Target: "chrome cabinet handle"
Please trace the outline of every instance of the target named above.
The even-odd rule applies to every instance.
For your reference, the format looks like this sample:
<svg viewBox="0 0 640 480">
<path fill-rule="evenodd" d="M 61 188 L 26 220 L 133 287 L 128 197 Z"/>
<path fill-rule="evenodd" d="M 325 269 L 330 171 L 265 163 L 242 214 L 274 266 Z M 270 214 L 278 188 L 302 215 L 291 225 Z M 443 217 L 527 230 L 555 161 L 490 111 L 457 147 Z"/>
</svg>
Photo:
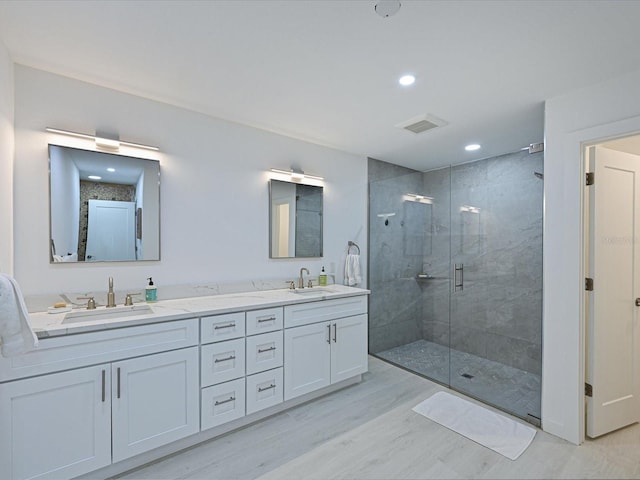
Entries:
<svg viewBox="0 0 640 480">
<path fill-rule="evenodd" d="M 636 298 L 635 301 L 635 305 L 640 307 L 640 298 Z"/>
<path fill-rule="evenodd" d="M 218 363 L 227 361 L 232 360 L 236 358 L 236 356 L 232 355 L 231 356 L 224 358 L 216 358 L 214 361 L 214 363 Z"/>
<path fill-rule="evenodd" d="M 222 329 L 231 328 L 235 327 L 237 325 L 234 323 L 229 323 L 231 324 L 223 325 L 218 325 L 214 326 L 214 330 Z"/>
<path fill-rule="evenodd" d="M 265 349 L 258 349 L 258 353 L 262 353 L 270 351 L 276 350 L 276 348 L 277 347 L 273 346 Z"/>
<path fill-rule="evenodd" d="M 233 397 L 233 396 L 225 400 L 220 401 L 216 401 L 214 404 L 214 406 L 216 406 L 231 402 L 236 400 L 236 397 Z"/>
<path fill-rule="evenodd" d="M 106 372 L 103 368 L 102 373 L 102 384 L 101 401 L 104 402 L 106 401 Z"/>
<path fill-rule="evenodd" d="M 328 328 L 327 343 L 331 344 L 331 324 L 328 324 L 327 327 Z"/>
<path fill-rule="evenodd" d="M 267 390 L 276 388 L 276 386 L 275 384 L 271 384 L 270 386 L 262 388 L 263 387 L 258 387 L 258 392 L 262 392 Z"/>
<path fill-rule="evenodd" d="M 258 323 L 261 323 L 269 321 L 275 321 L 276 319 L 275 315 L 272 315 L 272 316 L 260 319 L 257 320 Z"/>
<path fill-rule="evenodd" d="M 121 381 L 120 383 L 121 377 L 121 370 L 118 366 L 117 371 L 117 398 L 120 399 L 121 395 Z"/>
<path fill-rule="evenodd" d="M 334 328 L 334 335 L 333 339 L 334 343 L 337 343 L 337 323 L 335 323 L 333 324 Z"/>
</svg>

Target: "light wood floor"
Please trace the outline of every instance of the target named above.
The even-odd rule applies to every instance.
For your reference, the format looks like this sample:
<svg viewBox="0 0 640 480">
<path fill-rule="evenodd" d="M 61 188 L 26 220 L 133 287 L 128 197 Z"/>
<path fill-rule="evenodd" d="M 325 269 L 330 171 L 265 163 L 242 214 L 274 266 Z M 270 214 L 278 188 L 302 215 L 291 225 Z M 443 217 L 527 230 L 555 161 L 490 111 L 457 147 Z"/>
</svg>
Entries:
<svg viewBox="0 0 640 480">
<path fill-rule="evenodd" d="M 455 433 L 413 412 L 412 407 L 444 387 L 370 357 L 370 370 L 361 383 L 295 408 L 238 431 L 231 433 L 118 477 L 125 479 L 190 479 L 213 480 L 250 479 L 271 480 L 292 479 L 450 479 L 457 478 L 519 479 L 586 478 L 640 478 L 640 425 L 634 425 L 578 447 L 538 430 L 531 445 L 516 461 L 512 461 Z"/>
</svg>

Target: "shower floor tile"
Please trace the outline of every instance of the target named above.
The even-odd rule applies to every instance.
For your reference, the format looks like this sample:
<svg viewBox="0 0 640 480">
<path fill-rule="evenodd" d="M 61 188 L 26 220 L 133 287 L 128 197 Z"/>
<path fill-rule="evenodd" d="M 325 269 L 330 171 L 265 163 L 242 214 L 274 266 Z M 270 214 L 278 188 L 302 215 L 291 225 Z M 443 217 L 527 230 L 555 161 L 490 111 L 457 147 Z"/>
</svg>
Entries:
<svg viewBox="0 0 640 480">
<path fill-rule="evenodd" d="M 525 418 L 530 415 L 540 418 L 540 401 L 541 379 L 538 375 L 470 354 L 451 349 L 435 343 L 424 340 L 420 340 L 374 354 L 378 357 L 421 375 L 447 385 L 454 389 L 497 407 L 509 413 Z M 449 372 L 452 378 L 449 383 Z"/>
</svg>

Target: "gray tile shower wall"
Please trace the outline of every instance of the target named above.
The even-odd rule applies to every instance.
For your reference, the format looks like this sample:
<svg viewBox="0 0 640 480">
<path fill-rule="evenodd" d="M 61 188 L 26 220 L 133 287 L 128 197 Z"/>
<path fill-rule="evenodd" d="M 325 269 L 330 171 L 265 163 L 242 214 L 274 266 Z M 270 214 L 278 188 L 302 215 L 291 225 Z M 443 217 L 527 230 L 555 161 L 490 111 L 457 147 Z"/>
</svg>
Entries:
<svg viewBox="0 0 640 480">
<path fill-rule="evenodd" d="M 369 351 L 374 353 L 415 341 L 422 338 L 423 303 L 420 288 L 415 281 L 415 273 L 421 269 L 425 240 L 424 235 L 417 234 L 423 230 L 426 219 L 424 212 L 404 208 L 404 196 L 408 193 L 417 193 L 421 188 L 423 173 L 369 158 L 368 168 L 369 182 L 369 231 L 370 259 L 368 272 L 369 276 L 368 285 L 371 292 L 369 308 Z M 413 225 L 422 222 L 423 228 L 413 228 L 409 236 L 405 235 L 405 224 Z"/>
<path fill-rule="evenodd" d="M 543 167 L 543 153 L 530 155 L 527 150 L 471 163 L 451 167 L 450 240 L 442 236 L 432 238 L 434 245 L 449 242 L 449 246 L 437 245 L 440 251 L 451 249 L 450 266 L 463 264 L 464 288 L 451 294 L 450 305 L 440 300 L 445 291 L 430 290 L 424 297 L 425 305 L 423 319 L 423 333 L 426 340 L 444 344 L 443 340 L 449 340 L 452 348 L 540 375 L 541 364 L 542 266 L 542 204 L 543 182 L 534 175 L 535 171 L 541 172 Z M 443 175 L 443 170 L 425 173 L 425 190 L 428 195 L 430 186 L 439 184 L 441 190 L 444 183 L 430 177 Z M 441 256 L 428 257 L 424 260 L 438 265 L 445 263 Z M 446 321 L 450 326 L 450 339 L 443 335 Z M 433 216 L 440 217 L 440 211 Z M 449 212 L 442 212 L 443 217 Z"/>
<path fill-rule="evenodd" d="M 541 370 L 542 253 L 542 205 L 543 183 L 533 172 L 543 172 L 543 153 L 533 154 L 524 151 L 422 173 L 377 160 L 369 159 L 370 213 L 369 263 L 370 312 L 370 352 L 375 353 L 420 339 L 426 340 L 536 374 Z M 464 287 L 453 293 L 453 267 L 463 264 Z M 431 204 L 406 201 L 406 193 L 418 193 L 432 197 Z M 415 279 L 418 273 L 426 273 L 433 277 L 428 280 Z M 378 217 L 388 213 L 397 213 L 392 217 Z"/>
</svg>

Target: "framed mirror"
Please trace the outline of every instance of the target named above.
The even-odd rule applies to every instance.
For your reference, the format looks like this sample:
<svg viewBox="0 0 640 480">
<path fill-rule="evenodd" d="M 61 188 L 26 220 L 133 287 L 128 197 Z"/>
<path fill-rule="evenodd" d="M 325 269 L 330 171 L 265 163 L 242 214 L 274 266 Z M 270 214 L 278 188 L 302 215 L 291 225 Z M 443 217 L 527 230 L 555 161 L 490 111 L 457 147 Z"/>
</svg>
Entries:
<svg viewBox="0 0 640 480">
<path fill-rule="evenodd" d="M 282 181 L 272 179 L 269 183 L 270 197 L 270 258 L 296 258 L 323 257 L 323 187 Z"/>
<path fill-rule="evenodd" d="M 50 262 L 94 262 L 160 260 L 160 170 L 159 161 L 49 144 L 50 210 Z"/>
</svg>

